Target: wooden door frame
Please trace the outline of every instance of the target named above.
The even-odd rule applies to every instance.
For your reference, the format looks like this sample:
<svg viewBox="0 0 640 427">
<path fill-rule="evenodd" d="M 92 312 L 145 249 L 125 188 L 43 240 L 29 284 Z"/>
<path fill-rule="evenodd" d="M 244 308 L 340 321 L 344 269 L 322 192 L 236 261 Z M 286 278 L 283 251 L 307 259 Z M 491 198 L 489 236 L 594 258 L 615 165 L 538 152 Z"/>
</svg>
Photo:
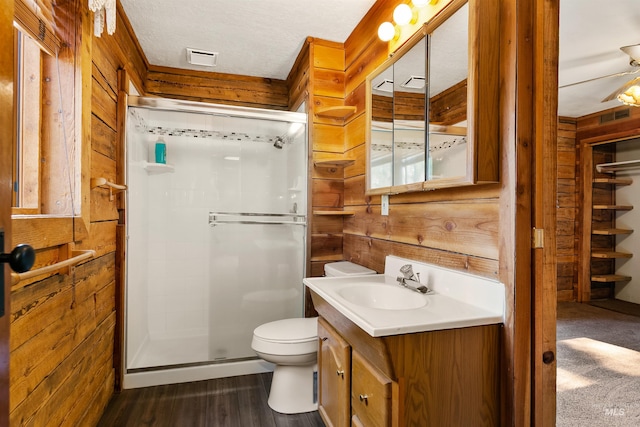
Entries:
<svg viewBox="0 0 640 427">
<path fill-rule="evenodd" d="M 558 94 L 559 20 L 559 1 L 536 0 L 533 13 L 534 43 L 533 53 L 534 63 L 534 110 L 534 123 L 533 132 L 535 144 L 533 179 L 533 207 L 532 212 L 533 228 L 544 230 L 543 247 L 533 249 L 532 265 L 533 269 L 533 314 L 532 409 L 532 426 L 553 426 L 556 422 L 556 368 L 557 276 L 556 218 L 557 214 L 557 166 Z"/>
<path fill-rule="evenodd" d="M 13 26 L 14 4 L 13 0 L 1 0 L 2 4 L 0 8 L 0 39 L 2 43 L 0 50 L 0 201 L 0 228 L 4 228 L 4 247 L 0 248 L 5 253 L 10 251 L 12 247 L 11 230 L 11 206 L 13 182 L 12 165 L 14 118 L 14 95 L 13 91 L 14 79 L 14 33 Z M 10 315 L 10 268 L 5 264 L 1 264 L 3 269 L 4 283 L 4 315 L 0 320 L 0 425 L 9 425 L 9 365 L 10 347 L 9 343 Z"/>
</svg>

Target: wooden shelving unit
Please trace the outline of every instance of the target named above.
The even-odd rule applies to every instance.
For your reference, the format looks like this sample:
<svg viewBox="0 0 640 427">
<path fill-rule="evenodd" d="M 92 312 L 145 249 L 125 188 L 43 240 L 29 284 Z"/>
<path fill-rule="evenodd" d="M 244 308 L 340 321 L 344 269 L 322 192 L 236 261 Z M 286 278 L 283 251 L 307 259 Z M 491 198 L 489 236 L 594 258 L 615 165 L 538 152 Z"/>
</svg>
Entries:
<svg viewBox="0 0 640 427">
<path fill-rule="evenodd" d="M 613 283 L 621 281 L 627 281 L 631 280 L 631 277 L 627 276 L 612 274 L 610 275 L 597 275 L 591 276 L 591 280 L 594 282 L 607 283 Z"/>
<path fill-rule="evenodd" d="M 593 209 L 604 210 L 629 211 L 632 210 L 634 206 L 626 205 L 593 205 Z"/>
<path fill-rule="evenodd" d="M 601 176 L 595 177 L 591 175 L 586 181 L 590 195 L 587 200 L 591 207 L 588 223 L 592 227 L 588 233 L 592 235 L 590 247 L 591 269 L 587 278 L 591 283 L 590 298 L 610 298 L 614 291 L 613 287 L 616 282 L 622 282 L 632 280 L 629 276 L 616 274 L 616 260 L 633 258 L 633 253 L 620 252 L 616 250 L 616 236 L 623 236 L 631 234 L 635 230 L 616 227 L 616 218 L 617 212 L 631 211 L 634 207 L 630 205 L 616 204 L 615 186 L 622 186 L 631 185 L 633 180 L 629 178 L 618 178 L 614 176 Z M 596 164 L 592 173 L 600 172 L 611 173 Z M 605 158 L 610 152 L 604 151 L 597 154 L 599 159 Z"/>
<path fill-rule="evenodd" d="M 607 259 L 619 259 L 632 258 L 634 254 L 628 253 L 619 252 L 611 251 L 595 251 L 591 253 L 592 258 Z"/>
<path fill-rule="evenodd" d="M 319 107 L 315 112 L 316 116 L 321 117 L 334 119 L 345 120 L 357 112 L 357 107 L 353 106 L 331 106 L 329 107 Z"/>
<path fill-rule="evenodd" d="M 597 235 L 604 235 L 608 236 L 621 235 L 625 235 L 633 233 L 633 230 L 629 229 L 619 229 L 614 228 L 610 229 L 592 229 L 592 234 Z"/>
<path fill-rule="evenodd" d="M 629 178 L 597 178 L 593 179 L 593 184 L 600 184 L 621 185 L 628 185 L 632 184 L 633 180 Z"/>
<path fill-rule="evenodd" d="M 313 162 L 316 167 L 330 168 L 335 167 L 346 167 L 354 164 L 356 160 L 350 159 L 335 159 L 333 160 L 320 160 Z"/>
</svg>

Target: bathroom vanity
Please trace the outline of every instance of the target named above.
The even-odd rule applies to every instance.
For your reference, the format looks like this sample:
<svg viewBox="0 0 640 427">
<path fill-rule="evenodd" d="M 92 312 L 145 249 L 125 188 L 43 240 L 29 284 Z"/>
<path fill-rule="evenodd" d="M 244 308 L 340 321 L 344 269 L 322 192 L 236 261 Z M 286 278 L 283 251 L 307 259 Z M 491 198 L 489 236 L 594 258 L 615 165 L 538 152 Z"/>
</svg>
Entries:
<svg viewBox="0 0 640 427">
<path fill-rule="evenodd" d="M 318 323 L 319 411 L 327 426 L 499 426 L 500 374 L 500 335 L 504 303 L 504 288 L 500 283 L 429 265 L 387 256 L 385 275 L 345 278 L 318 278 L 304 279 L 320 317 Z M 395 280 L 398 267 L 410 262 L 432 289 L 428 295 L 404 289 Z M 407 310 L 393 305 L 398 297 L 403 305 L 406 298 L 416 298 L 425 302 L 411 303 Z M 379 297 L 355 299 L 348 290 L 355 286 L 363 294 L 370 293 Z M 395 288 L 408 294 L 395 296 Z"/>
</svg>

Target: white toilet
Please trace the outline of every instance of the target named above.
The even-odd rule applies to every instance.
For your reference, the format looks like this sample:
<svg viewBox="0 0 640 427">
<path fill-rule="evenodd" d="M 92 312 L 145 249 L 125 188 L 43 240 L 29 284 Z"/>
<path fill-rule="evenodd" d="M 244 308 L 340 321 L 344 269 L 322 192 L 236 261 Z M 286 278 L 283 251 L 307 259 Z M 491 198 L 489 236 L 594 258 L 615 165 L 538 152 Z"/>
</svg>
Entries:
<svg viewBox="0 0 640 427">
<path fill-rule="evenodd" d="M 254 331 L 252 343 L 252 347 L 259 357 L 276 365 L 274 370 L 268 402 L 269 406 L 274 410 L 281 413 L 290 414 L 308 412 L 317 410 L 317 351 L 318 347 L 317 326 L 317 318 L 292 318 L 270 322 L 257 327 Z M 376 274 L 376 271 L 349 262 L 344 261 L 325 264 L 325 276 L 344 276 L 370 274 Z"/>
</svg>

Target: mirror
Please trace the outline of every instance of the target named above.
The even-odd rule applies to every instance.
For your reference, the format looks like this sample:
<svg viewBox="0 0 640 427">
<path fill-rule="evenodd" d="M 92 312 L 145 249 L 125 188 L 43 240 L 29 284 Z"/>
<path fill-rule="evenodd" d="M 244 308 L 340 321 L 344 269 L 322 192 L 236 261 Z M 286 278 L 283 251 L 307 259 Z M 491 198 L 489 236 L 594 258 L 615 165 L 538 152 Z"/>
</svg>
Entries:
<svg viewBox="0 0 640 427">
<path fill-rule="evenodd" d="M 368 142 L 368 160 L 367 189 L 381 193 L 388 193 L 392 187 L 403 186 L 407 189 L 411 188 L 420 189 L 425 180 L 426 150 L 425 124 L 426 120 L 426 39 L 423 31 L 415 35 L 392 57 L 367 78 Z"/>
<path fill-rule="evenodd" d="M 426 158 L 425 154 L 426 140 L 426 72 L 427 38 L 421 37 L 416 43 L 393 64 L 393 186 L 402 186 L 425 181 L 426 165 Z"/>
<path fill-rule="evenodd" d="M 468 153 L 467 130 L 467 81 L 469 65 L 468 30 L 468 4 L 465 4 L 432 32 L 429 36 L 429 106 L 428 167 L 426 181 L 446 179 L 464 178 L 466 174 Z"/>
<path fill-rule="evenodd" d="M 479 0 L 454 0 L 429 21 L 386 61 L 367 78 L 367 107 L 369 120 L 367 124 L 367 195 L 388 194 L 498 181 L 498 131 L 495 118 L 498 113 L 498 83 L 496 78 L 499 59 L 497 52 L 499 7 L 495 1 L 491 0 L 481 8 Z M 477 145 L 480 140 L 486 149 L 480 150 Z M 479 83 L 482 77 L 482 89 Z"/>
</svg>

